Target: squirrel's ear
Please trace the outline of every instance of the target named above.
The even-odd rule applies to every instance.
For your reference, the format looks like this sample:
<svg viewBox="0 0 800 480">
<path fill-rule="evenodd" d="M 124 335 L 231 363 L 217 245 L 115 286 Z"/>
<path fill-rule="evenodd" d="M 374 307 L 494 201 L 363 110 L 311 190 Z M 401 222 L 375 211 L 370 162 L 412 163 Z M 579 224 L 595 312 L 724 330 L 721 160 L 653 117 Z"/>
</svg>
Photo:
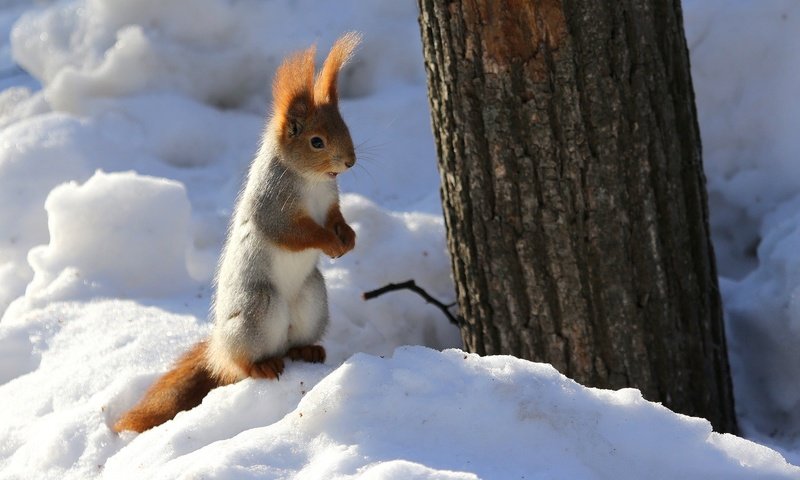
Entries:
<svg viewBox="0 0 800 480">
<path fill-rule="evenodd" d="M 314 63 L 315 47 L 313 46 L 308 49 L 288 57 L 278 68 L 273 84 L 273 115 L 277 122 L 278 131 L 285 131 L 291 136 L 299 134 L 305 119 L 313 113 L 314 105 L 313 98 L 314 90 Z"/>
<path fill-rule="evenodd" d="M 348 32 L 342 36 L 335 42 L 318 75 L 314 88 L 314 100 L 316 104 L 338 103 L 337 84 L 337 80 L 338 74 L 343 65 L 349 60 L 362 38 L 361 34 L 357 32 Z"/>
</svg>

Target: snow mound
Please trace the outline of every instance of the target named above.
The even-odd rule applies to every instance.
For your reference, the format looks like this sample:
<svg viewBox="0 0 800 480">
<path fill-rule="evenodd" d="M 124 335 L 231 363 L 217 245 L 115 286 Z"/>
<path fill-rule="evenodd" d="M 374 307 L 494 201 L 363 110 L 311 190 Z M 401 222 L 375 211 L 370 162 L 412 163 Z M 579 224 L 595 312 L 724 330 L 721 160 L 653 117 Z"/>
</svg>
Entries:
<svg viewBox="0 0 800 480">
<path fill-rule="evenodd" d="M 33 248 L 29 254 L 29 261 L 35 273 L 26 293 L 27 297 L 39 302 L 72 299 L 82 295 L 101 295 L 121 297 L 163 297 L 186 291 L 191 284 L 186 258 L 191 244 L 190 235 L 191 208 L 183 185 L 172 180 L 137 175 L 132 172 L 107 174 L 99 170 L 83 185 L 72 182 L 57 187 L 49 195 L 44 205 L 48 213 L 50 240 L 49 245 Z"/>
<path fill-rule="evenodd" d="M 216 415 L 231 416 L 232 412 L 213 409 L 207 404 L 222 401 L 222 394 L 206 401 L 193 415 L 198 421 L 179 420 L 137 437 L 107 462 L 104 474 L 110 478 L 241 478 L 253 476 L 272 478 L 420 478 L 656 478 L 795 478 L 800 472 L 767 448 L 730 436 L 713 433 L 707 421 L 677 415 L 643 399 L 637 390 L 608 391 L 587 389 L 557 373 L 552 367 L 507 357 L 480 357 L 452 349 L 442 353 L 420 347 L 403 347 L 390 360 L 359 354 L 350 359 L 303 395 L 296 408 L 277 421 L 201 447 L 196 443 L 224 424 Z M 189 442 L 197 447 L 193 452 L 176 455 Z M 272 405 L 272 395 L 265 395 L 263 405 Z M 299 387 L 296 378 L 290 379 L 290 389 Z M 165 455 L 166 444 L 173 453 Z M 210 422 L 203 426 L 201 416 Z"/>
<path fill-rule="evenodd" d="M 754 253 L 761 219 L 783 202 L 796 195 L 800 179 L 800 145 L 795 131 L 800 121 L 800 104 L 796 100 L 797 79 L 800 75 L 800 14 L 800 4 L 791 0 L 766 1 L 692 0 L 685 2 L 687 40 L 691 53 L 691 64 L 704 152 L 704 165 L 708 181 L 711 221 L 721 276 L 740 278 L 755 267 Z"/>
<path fill-rule="evenodd" d="M 796 92 L 800 66 L 800 4 L 787 0 L 769 2 L 710 0 L 686 1 L 687 31 L 708 182 L 711 222 L 720 273 L 723 301 L 727 315 L 727 332 L 738 417 L 746 435 L 796 446 L 800 445 L 800 334 L 800 255 L 800 223 L 798 189 L 800 182 L 800 144 L 795 130 L 800 123 L 800 106 Z"/>
<path fill-rule="evenodd" d="M 775 434 L 788 439 L 800 439 L 800 385 L 797 381 L 800 376 L 800 275 L 800 258 L 797 254 L 800 249 L 800 196 L 783 205 L 766 218 L 761 232 L 763 238 L 758 248 L 758 268 L 742 280 L 723 283 L 728 319 L 728 336 L 732 354 L 735 359 L 734 380 L 741 400 L 739 404 L 740 413 L 746 420 L 745 426 L 765 434 Z"/>
<path fill-rule="evenodd" d="M 320 10 L 316 1 L 280 2 L 209 0 L 122 0 L 110 4 L 102 0 L 84 0 L 64 3 L 41 11 L 26 14 L 12 30 L 13 57 L 46 86 L 48 101 L 58 109 L 73 112 L 81 111 L 88 98 L 128 96 L 146 91 L 180 91 L 204 102 L 225 107 L 247 105 L 255 95 L 262 98 L 276 68 L 287 53 L 308 43 L 307 32 L 314 32 L 326 46 L 343 32 L 331 28 L 331 18 Z M 416 25 L 397 21 L 415 14 L 413 3 L 384 0 L 365 7 L 362 1 L 338 1 L 335 8 L 338 18 L 347 18 L 350 25 L 363 31 L 366 35 L 383 30 L 353 65 L 343 74 L 341 91 L 344 97 L 361 96 L 374 89 L 375 83 L 387 77 L 406 80 L 424 78 L 418 54 L 400 42 L 390 41 L 392 33 L 405 34 Z M 303 26 L 285 21 L 302 13 Z"/>
<path fill-rule="evenodd" d="M 0 385 L 0 474 L 2 478 L 283 478 L 521 478 L 619 479 L 796 478 L 800 472 L 773 450 L 736 437 L 713 433 L 707 421 L 675 414 L 643 399 L 637 390 L 607 391 L 582 387 L 547 366 L 508 357 L 481 357 L 454 350 L 439 352 L 423 347 L 401 347 L 389 359 L 359 353 L 339 366 L 289 362 L 280 381 L 248 380 L 213 390 L 197 408 L 178 414 L 175 419 L 142 434 L 114 434 L 109 428 L 182 351 L 208 334 L 209 325 L 195 316 L 206 304 L 200 299 L 184 307 L 171 301 L 148 307 L 132 301 L 107 300 L 92 302 L 53 302 L 14 318 L 0 326 L 0 344 L 19 347 L 16 361 L 29 372 Z"/>
<path fill-rule="evenodd" d="M 232 3 L 219 0 L 202 0 L 165 2 L 136 0 L 116 2 L 112 5 L 100 0 L 89 0 L 81 2 L 73 2 L 28 15 L 17 23 L 12 33 L 13 54 L 23 67 L 48 86 L 48 98 L 56 108 L 71 111 L 78 111 L 87 97 L 96 96 L 111 97 L 128 95 L 148 90 L 178 89 L 208 101 L 223 104 L 236 104 L 244 99 L 227 96 L 238 90 L 242 96 L 263 85 L 271 62 L 253 47 L 254 41 L 250 37 L 252 20 L 239 24 L 248 18 L 242 14 L 253 2 Z M 166 76 L 157 72 L 170 72 Z M 191 8 L 192 15 L 185 14 Z"/>
<path fill-rule="evenodd" d="M 85 180 L 92 172 L 87 167 L 86 158 L 90 147 L 80 121 L 58 114 L 49 114 L 18 122 L 0 131 L 0 226 L 3 233 L 0 237 L 0 311 L 4 310 L 10 301 L 21 293 L 32 274 L 25 260 L 28 249 L 48 241 L 47 218 L 43 205 L 51 189 L 64 182 L 73 179 Z"/>
<path fill-rule="evenodd" d="M 183 311 L 172 313 L 162 308 L 146 307 L 131 301 L 110 300 L 94 302 L 49 303 L 46 307 L 5 319 L 0 326 L 0 345 L 17 347 L 16 365 L 4 365 L 0 373 L 16 366 L 18 376 L 0 386 L 0 403 L 8 407 L 0 410 L 0 478 L 95 478 L 101 474 L 104 460 L 120 448 L 120 440 L 108 426 L 122 413 L 119 408 L 133 403 L 154 378 L 153 368 L 163 370 L 188 343 L 197 341 L 207 332 L 204 325 L 198 325 L 196 317 Z"/>
</svg>

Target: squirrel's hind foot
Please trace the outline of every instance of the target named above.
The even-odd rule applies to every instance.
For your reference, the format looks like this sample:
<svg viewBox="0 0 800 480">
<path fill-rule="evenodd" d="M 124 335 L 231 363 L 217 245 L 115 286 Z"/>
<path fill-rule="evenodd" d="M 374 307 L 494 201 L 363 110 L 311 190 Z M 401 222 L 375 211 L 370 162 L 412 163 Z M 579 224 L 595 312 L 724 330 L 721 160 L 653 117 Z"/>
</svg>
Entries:
<svg viewBox="0 0 800 480">
<path fill-rule="evenodd" d="M 279 357 L 271 357 L 260 361 L 252 363 L 249 367 L 248 372 L 249 376 L 255 378 L 273 379 L 278 380 L 284 369 L 284 360 Z M 326 355 L 325 349 L 319 345 L 309 345 L 305 346 L 293 347 L 286 352 L 285 356 L 294 361 L 300 360 L 312 363 L 320 363 L 324 362 Z"/>
<path fill-rule="evenodd" d="M 325 349 L 320 345 L 307 345 L 307 346 L 291 347 L 287 352 L 285 356 L 295 361 L 300 360 L 312 363 L 321 363 L 325 361 L 326 355 Z"/>
<path fill-rule="evenodd" d="M 282 358 L 275 357 L 271 357 L 254 363 L 250 366 L 248 373 L 250 377 L 256 378 L 273 379 L 278 380 L 284 369 L 284 362 Z"/>
</svg>

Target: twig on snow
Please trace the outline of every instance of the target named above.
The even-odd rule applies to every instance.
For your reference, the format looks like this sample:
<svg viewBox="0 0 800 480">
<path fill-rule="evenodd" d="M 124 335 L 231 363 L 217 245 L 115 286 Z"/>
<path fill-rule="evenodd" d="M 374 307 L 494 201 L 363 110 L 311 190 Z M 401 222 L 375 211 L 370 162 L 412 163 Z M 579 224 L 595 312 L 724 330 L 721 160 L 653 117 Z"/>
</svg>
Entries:
<svg viewBox="0 0 800 480">
<path fill-rule="evenodd" d="M 425 299 L 427 303 L 432 304 L 437 307 L 443 312 L 450 322 L 459 327 L 464 321 L 462 317 L 453 315 L 448 309 L 456 304 L 454 303 L 447 305 L 434 298 L 425 290 L 417 285 L 414 280 L 409 280 L 401 283 L 391 283 L 377 289 L 363 293 L 362 298 L 366 301 L 382 295 L 388 292 L 400 290 L 410 290 L 416 293 Z"/>
</svg>

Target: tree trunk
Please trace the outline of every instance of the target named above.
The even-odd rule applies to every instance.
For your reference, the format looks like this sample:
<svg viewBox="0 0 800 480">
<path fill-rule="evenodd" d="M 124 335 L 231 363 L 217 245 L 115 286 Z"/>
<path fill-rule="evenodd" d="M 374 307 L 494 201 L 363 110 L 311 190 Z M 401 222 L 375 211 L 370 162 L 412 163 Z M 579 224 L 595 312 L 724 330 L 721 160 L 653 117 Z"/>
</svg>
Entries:
<svg viewBox="0 0 800 480">
<path fill-rule="evenodd" d="M 709 234 L 707 205 L 693 90 L 679 2 L 666 0 L 418 0 L 433 123 L 442 182 L 443 205 L 466 348 L 480 354 L 506 354 L 549 363 L 580 383 L 605 388 L 636 387 L 650 400 L 659 401 L 675 411 L 709 419 L 717 430 L 733 432 L 736 426 L 717 278 Z"/>
</svg>

